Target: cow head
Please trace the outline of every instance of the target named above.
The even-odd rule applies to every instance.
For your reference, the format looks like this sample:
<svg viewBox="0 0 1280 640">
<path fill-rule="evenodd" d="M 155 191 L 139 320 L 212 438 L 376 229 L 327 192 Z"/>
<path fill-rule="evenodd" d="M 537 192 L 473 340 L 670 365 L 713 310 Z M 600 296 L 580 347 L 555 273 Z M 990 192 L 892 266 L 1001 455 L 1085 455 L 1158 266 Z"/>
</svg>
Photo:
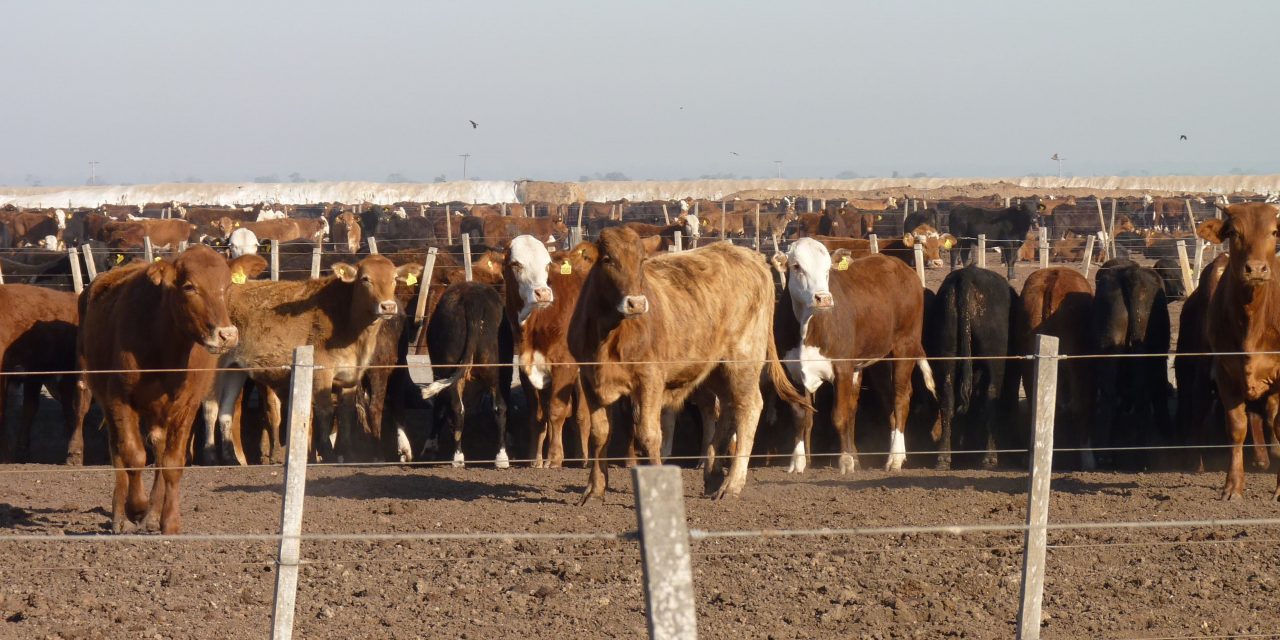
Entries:
<svg viewBox="0 0 1280 640">
<path fill-rule="evenodd" d="M 551 256 L 544 243 L 530 235 L 521 235 L 511 240 L 504 257 L 504 278 L 509 290 L 517 293 L 521 305 L 518 315 L 518 321 L 522 325 L 534 309 L 547 309 L 554 300 L 554 294 L 548 282 L 550 269 L 553 268 Z"/>
<path fill-rule="evenodd" d="M 690 213 L 683 213 L 678 217 L 678 221 L 684 226 L 682 232 L 688 239 L 695 239 L 700 237 L 701 224 L 697 215 Z"/>
<path fill-rule="evenodd" d="M 355 326 L 364 326 L 376 319 L 386 319 L 399 313 L 399 305 L 395 297 L 396 283 L 407 284 L 410 277 L 419 278 L 422 273 L 422 264 L 407 264 L 398 267 L 388 259 L 380 255 L 370 255 L 355 265 L 340 262 L 332 265 L 333 274 L 342 282 L 352 286 L 350 308 Z"/>
<path fill-rule="evenodd" d="M 344 212 L 335 218 L 335 226 L 339 227 L 342 231 L 341 236 L 334 239 L 340 243 L 344 243 L 348 252 L 353 254 L 359 251 L 361 239 L 361 228 L 357 216 L 351 212 Z"/>
<path fill-rule="evenodd" d="M 249 272 L 260 273 L 267 265 L 260 256 L 244 256 L 229 263 L 210 248 L 203 245 L 194 245 L 183 252 L 173 261 L 159 260 L 146 266 L 146 275 L 153 284 L 161 289 L 161 304 L 180 331 L 212 353 L 224 353 L 238 344 L 238 331 L 229 318 L 226 301 L 228 289 L 232 286 L 233 271 L 244 274 Z"/>
<path fill-rule="evenodd" d="M 61 209 L 55 209 L 53 216 L 56 223 L 56 228 L 61 231 L 66 229 L 66 220 L 67 216 L 65 211 Z"/>
<path fill-rule="evenodd" d="M 626 318 L 632 318 L 649 312 L 650 302 L 645 292 L 647 286 L 644 280 L 642 266 L 647 254 L 639 236 L 634 230 L 626 227 L 610 227 L 601 232 L 598 245 L 599 265 L 592 274 L 608 300 L 617 300 L 616 311 Z"/>
<path fill-rule="evenodd" d="M 943 267 L 943 262 L 940 251 L 944 249 L 949 250 L 957 243 L 956 238 L 950 234 L 941 234 L 929 224 L 922 224 L 903 236 L 903 244 L 910 249 L 919 244 L 922 248 L 925 264 L 928 268 Z"/>
<path fill-rule="evenodd" d="M 1270 281 L 1274 270 L 1280 262 L 1276 257 L 1277 241 L 1277 206 L 1263 203 L 1245 203 L 1219 207 L 1224 213 L 1223 218 L 1206 220 L 1197 228 L 1197 236 L 1214 243 L 1229 242 L 1228 277 L 1234 277 L 1246 285 L 1257 286 Z"/>
<path fill-rule="evenodd" d="M 240 226 L 239 222 L 228 217 L 225 216 L 212 223 L 212 227 L 221 234 L 221 237 L 225 238 L 229 237 L 234 230 Z"/>
<path fill-rule="evenodd" d="M 259 250 L 258 239 L 254 232 L 246 228 L 242 227 L 234 230 L 228 237 L 226 241 L 229 249 L 230 257 L 234 259 L 246 255 L 257 254 Z"/>
<path fill-rule="evenodd" d="M 814 313 L 826 312 L 833 308 L 834 300 L 829 287 L 830 273 L 834 258 L 823 244 L 811 238 L 802 238 L 791 244 L 786 255 L 778 253 L 773 257 L 775 268 L 781 268 L 785 274 L 784 282 L 791 299 L 791 303 L 797 318 L 803 323 Z M 839 259 L 847 259 L 849 254 L 847 250 L 842 249 L 835 252 Z"/>
<path fill-rule="evenodd" d="M 849 237 L 850 234 L 843 216 L 839 212 L 827 210 L 821 213 L 821 218 L 818 228 L 818 235 L 823 235 L 841 237 Z"/>
</svg>

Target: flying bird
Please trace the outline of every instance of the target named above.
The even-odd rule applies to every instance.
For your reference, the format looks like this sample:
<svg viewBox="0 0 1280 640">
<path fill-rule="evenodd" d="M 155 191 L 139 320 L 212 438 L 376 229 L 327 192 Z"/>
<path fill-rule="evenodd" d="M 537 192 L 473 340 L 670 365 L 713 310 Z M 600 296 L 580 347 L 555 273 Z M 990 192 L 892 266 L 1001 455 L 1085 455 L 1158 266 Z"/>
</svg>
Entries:
<svg viewBox="0 0 1280 640">
<path fill-rule="evenodd" d="M 730 151 L 729 153 L 734 156 L 738 156 L 739 154 L 738 152 Z"/>
<path fill-rule="evenodd" d="M 468 121 L 475 130 L 478 126 L 478 124 L 473 120 L 468 120 Z"/>
<path fill-rule="evenodd" d="M 1189 139 L 1188 138 L 1185 134 L 1181 134 L 1183 135 L 1180 135 L 1180 141 L 1186 141 Z"/>
</svg>

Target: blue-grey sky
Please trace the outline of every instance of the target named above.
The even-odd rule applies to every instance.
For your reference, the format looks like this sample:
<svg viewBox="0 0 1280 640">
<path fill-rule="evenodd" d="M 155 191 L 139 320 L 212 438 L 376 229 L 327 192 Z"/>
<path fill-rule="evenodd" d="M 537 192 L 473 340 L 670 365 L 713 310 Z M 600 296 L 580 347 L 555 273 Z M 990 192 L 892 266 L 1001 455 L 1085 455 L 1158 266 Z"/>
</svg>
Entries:
<svg viewBox="0 0 1280 640">
<path fill-rule="evenodd" d="M 634 179 L 673 179 L 705 175 L 772 176 L 780 159 L 786 177 L 832 177 L 844 172 L 996 176 L 1057 173 L 1049 155 L 1060 153 L 1070 174 L 1280 172 L 1280 84 L 1277 80 L 1279 3 L 1273 0 L 1196 2 L 1111 0 L 1058 2 L 853 1 L 599 2 L 504 0 L 360 2 L 23 2 L 0 0 L 0 75 L 7 89 L 0 101 L 0 183 L 81 184 L 93 159 L 109 182 L 242 181 L 258 176 L 383 180 L 395 172 L 414 180 L 461 178 L 461 153 L 470 153 L 469 174 L 485 179 L 570 179 L 616 171 Z"/>
</svg>

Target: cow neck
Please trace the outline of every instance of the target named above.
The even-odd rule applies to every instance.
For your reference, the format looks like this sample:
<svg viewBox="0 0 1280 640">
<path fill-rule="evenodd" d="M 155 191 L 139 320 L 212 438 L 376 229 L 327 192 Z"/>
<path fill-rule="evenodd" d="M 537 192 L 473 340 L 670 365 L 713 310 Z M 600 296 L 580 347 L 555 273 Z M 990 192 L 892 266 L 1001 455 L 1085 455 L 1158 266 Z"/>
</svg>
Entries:
<svg viewBox="0 0 1280 640">
<path fill-rule="evenodd" d="M 1224 296 L 1228 300 L 1238 300 L 1242 314 L 1236 319 L 1242 329 L 1240 346 L 1242 351 L 1270 351 L 1280 347 L 1280 329 L 1276 327 L 1275 319 L 1280 316 L 1280 282 L 1272 280 L 1258 286 L 1250 286 L 1241 282 L 1236 278 L 1231 278 L 1228 296 Z M 1271 265 L 1274 271 L 1278 264 L 1273 260 Z"/>
<path fill-rule="evenodd" d="M 316 338 L 327 335 L 330 346 L 337 347 L 347 346 L 360 340 L 368 330 L 378 327 L 382 319 L 365 308 L 358 308 L 352 302 L 353 294 L 357 283 L 347 283 L 332 275 L 322 285 L 316 293 L 316 308 L 317 314 L 313 322 L 313 330 Z M 322 326 L 326 319 L 328 326 Z"/>
<path fill-rule="evenodd" d="M 544 347 L 562 340 L 568 319 L 572 314 L 581 290 L 584 277 L 578 274 L 564 275 L 556 273 L 549 275 L 548 284 L 553 292 L 553 302 L 545 309 L 534 309 L 522 325 L 521 353 L 533 351 L 538 344 Z M 552 262 L 552 268 L 556 269 L 556 263 Z"/>
</svg>

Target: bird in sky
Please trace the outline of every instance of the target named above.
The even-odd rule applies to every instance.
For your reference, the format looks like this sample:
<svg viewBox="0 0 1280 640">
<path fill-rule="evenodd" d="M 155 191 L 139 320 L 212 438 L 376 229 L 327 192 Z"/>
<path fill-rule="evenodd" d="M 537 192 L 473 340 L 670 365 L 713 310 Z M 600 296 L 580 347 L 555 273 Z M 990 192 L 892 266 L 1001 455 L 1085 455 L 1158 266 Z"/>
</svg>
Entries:
<svg viewBox="0 0 1280 640">
<path fill-rule="evenodd" d="M 478 124 L 473 120 L 468 120 L 468 121 L 474 129 L 478 128 Z"/>
<path fill-rule="evenodd" d="M 730 155 L 737 156 L 740 154 L 738 152 L 730 151 Z"/>
<path fill-rule="evenodd" d="M 1180 141 L 1186 141 L 1189 139 L 1188 138 L 1185 134 L 1181 134 L 1183 135 L 1180 135 Z"/>
</svg>

